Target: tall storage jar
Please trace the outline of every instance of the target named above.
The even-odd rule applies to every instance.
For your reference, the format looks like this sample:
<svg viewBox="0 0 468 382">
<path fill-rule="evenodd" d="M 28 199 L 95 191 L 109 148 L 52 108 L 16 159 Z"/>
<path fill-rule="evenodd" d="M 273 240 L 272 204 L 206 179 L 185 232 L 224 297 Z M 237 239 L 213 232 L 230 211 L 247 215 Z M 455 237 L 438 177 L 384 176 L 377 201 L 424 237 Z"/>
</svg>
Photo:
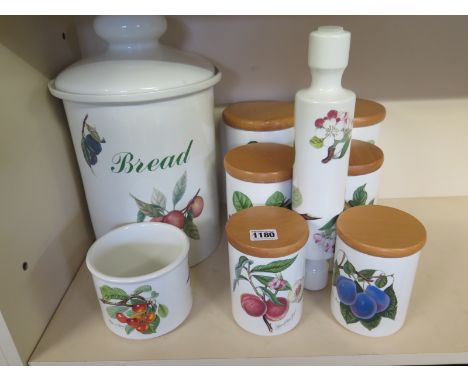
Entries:
<svg viewBox="0 0 468 382">
<path fill-rule="evenodd" d="M 222 77 L 213 65 L 201 57 L 171 49 L 160 44 L 158 39 L 166 29 L 166 19 L 156 16 L 105 16 L 96 18 L 94 22 L 95 33 L 108 42 L 107 50 L 99 56 L 80 61 L 67 68 L 48 84 L 51 93 L 63 101 L 78 161 L 95 235 L 99 237 L 117 226 L 133 222 L 154 221 L 169 223 L 183 230 L 191 238 L 189 264 L 194 265 L 204 259 L 215 249 L 220 237 L 218 202 L 215 168 L 215 146 L 213 104 L 213 87 Z"/>
</svg>

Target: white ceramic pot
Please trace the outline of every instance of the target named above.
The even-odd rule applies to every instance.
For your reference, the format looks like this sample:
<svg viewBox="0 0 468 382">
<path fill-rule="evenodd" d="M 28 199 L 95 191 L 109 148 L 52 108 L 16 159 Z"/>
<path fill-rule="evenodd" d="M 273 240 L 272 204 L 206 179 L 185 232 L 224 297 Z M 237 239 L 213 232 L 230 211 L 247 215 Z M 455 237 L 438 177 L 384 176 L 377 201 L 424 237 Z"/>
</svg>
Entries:
<svg viewBox="0 0 468 382">
<path fill-rule="evenodd" d="M 237 147 L 229 151 L 224 160 L 224 164 L 226 172 L 227 212 L 228 218 L 233 214 L 247 208 L 264 205 L 282 207 L 291 207 L 291 189 L 292 167 L 294 156 L 294 151 L 290 146 L 274 143 L 256 143 Z"/>
<path fill-rule="evenodd" d="M 182 231 L 171 225 L 151 222 L 147 223 L 132 224 L 116 229 L 104 235 L 91 246 L 87 254 L 86 263 L 92 276 L 104 320 L 107 326 L 113 333 L 128 339 L 149 339 L 163 335 L 175 329 L 185 320 L 191 310 L 192 300 L 188 262 L 189 241 Z"/>
<path fill-rule="evenodd" d="M 353 122 L 353 134 L 352 132 L 353 139 L 364 141 L 373 144 L 377 144 L 380 134 L 380 129 L 386 115 L 386 110 L 384 106 L 378 102 L 357 98 L 356 101 L 355 112 Z"/>
<path fill-rule="evenodd" d="M 382 151 L 377 145 L 362 141 L 353 139 L 351 146 L 350 160 L 348 170 L 348 175 L 346 183 L 345 202 L 345 208 L 353 207 L 361 205 L 377 204 L 377 200 L 380 176 L 384 159 L 384 155 Z"/>
<path fill-rule="evenodd" d="M 220 237 L 217 189 L 215 171 L 215 143 L 212 86 L 220 80 L 220 73 L 210 64 L 199 57 L 172 50 L 159 44 L 157 38 L 164 33 L 166 26 L 165 19 L 160 17 L 133 16 L 129 17 L 100 17 L 95 20 L 95 29 L 98 35 L 109 42 L 108 50 L 98 57 L 81 61 L 69 67 L 48 85 L 51 93 L 63 100 L 82 178 L 92 222 L 97 237 L 122 224 L 147 221 L 162 221 L 180 227 L 191 239 L 190 265 L 194 265 L 208 256 L 216 247 Z"/>
<path fill-rule="evenodd" d="M 426 240 L 426 232 L 422 224 L 409 214 L 389 207 L 379 206 L 360 206 L 346 210 L 341 214 L 337 222 L 337 238 L 333 272 L 331 298 L 331 311 L 336 320 L 347 329 L 362 335 L 374 337 L 391 335 L 403 327 L 408 311 L 411 294 L 421 250 Z"/>
<path fill-rule="evenodd" d="M 300 321 L 302 313 L 305 261 L 305 253 L 304 248 L 308 235 L 307 225 L 299 215 L 285 208 L 262 206 L 247 209 L 233 215 L 225 226 L 228 240 L 232 311 L 234 319 L 241 328 L 256 335 L 273 336 L 285 333 L 293 329 Z"/>
</svg>

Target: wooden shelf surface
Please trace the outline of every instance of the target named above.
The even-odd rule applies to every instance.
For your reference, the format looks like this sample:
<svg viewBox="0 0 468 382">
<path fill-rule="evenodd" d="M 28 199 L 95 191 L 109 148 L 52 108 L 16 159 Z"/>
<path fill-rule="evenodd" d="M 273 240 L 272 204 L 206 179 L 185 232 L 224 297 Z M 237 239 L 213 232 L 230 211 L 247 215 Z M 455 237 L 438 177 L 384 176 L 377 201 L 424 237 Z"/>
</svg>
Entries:
<svg viewBox="0 0 468 382">
<path fill-rule="evenodd" d="M 335 322 L 329 309 L 330 287 L 318 292 L 306 291 L 304 297 L 304 312 L 301 322 L 293 331 L 277 337 L 261 337 L 250 334 L 238 327 L 232 318 L 230 300 L 227 245 L 224 237 L 215 253 L 191 270 L 194 304 L 188 319 L 176 330 L 159 338 L 143 341 L 133 341 L 120 338 L 109 331 L 102 320 L 90 274 L 83 264 L 30 359 L 30 365 L 79 364 L 120 364 L 213 365 L 217 364 L 280 365 L 441 364 L 453 364 L 468 363 L 468 301 L 466 289 L 468 254 L 465 238 L 468 226 L 468 197 L 445 198 L 383 199 L 380 204 L 396 207 L 411 213 L 422 221 L 428 232 L 428 242 L 422 253 L 406 323 L 400 331 L 390 337 L 376 338 L 364 337 L 348 331 Z"/>
</svg>

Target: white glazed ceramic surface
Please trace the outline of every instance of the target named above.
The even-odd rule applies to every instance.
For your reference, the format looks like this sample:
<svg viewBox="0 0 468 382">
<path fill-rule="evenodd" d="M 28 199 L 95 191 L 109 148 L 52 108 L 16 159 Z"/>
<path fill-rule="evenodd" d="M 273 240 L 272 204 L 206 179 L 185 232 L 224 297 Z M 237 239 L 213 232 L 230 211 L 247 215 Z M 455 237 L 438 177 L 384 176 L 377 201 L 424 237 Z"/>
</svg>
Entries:
<svg viewBox="0 0 468 382">
<path fill-rule="evenodd" d="M 353 176 L 348 176 L 346 186 L 345 201 L 349 206 L 353 206 L 373 204 L 377 204 L 377 200 L 381 168 L 378 170 L 368 174 Z"/>
<path fill-rule="evenodd" d="M 284 207 L 289 206 L 291 202 L 291 180 L 287 180 L 282 182 L 270 183 L 253 183 L 240 180 L 231 176 L 230 174 L 226 173 L 227 207 L 227 212 L 228 218 L 233 214 L 245 208 L 266 205 Z"/>
<path fill-rule="evenodd" d="M 394 258 L 384 258 L 367 255 L 355 250 L 346 244 L 338 237 L 336 243 L 335 261 L 333 281 L 337 280 L 338 276 L 352 281 L 343 281 L 337 286 L 332 286 L 331 297 L 331 311 L 336 320 L 343 326 L 349 330 L 362 335 L 374 337 L 391 335 L 399 330 L 405 322 L 420 254 L 420 251 L 408 257 Z M 341 303 L 337 290 L 338 286 L 344 291 L 352 294 L 346 287 L 353 283 L 357 286 L 357 292 L 365 295 L 358 302 L 363 304 L 358 307 L 358 303 L 349 305 L 353 296 L 345 298 L 346 304 Z M 369 297 L 371 290 L 375 293 L 371 296 L 377 296 L 376 313 L 372 315 L 375 309 Z M 366 291 L 370 285 L 370 289 L 366 292 L 360 292 L 360 289 Z M 366 318 L 360 319 L 358 315 Z M 337 270 L 337 263 L 340 267 Z"/>
<path fill-rule="evenodd" d="M 232 312 L 235 320 L 240 327 L 253 334 L 265 336 L 273 336 L 285 333 L 293 329 L 300 321 L 302 314 L 305 256 L 304 249 L 287 256 L 274 259 L 253 257 L 239 251 L 229 244 L 229 265 L 230 269 Z M 277 299 L 278 305 L 274 304 L 271 296 Z"/>
<path fill-rule="evenodd" d="M 177 213 L 173 221 L 184 229 L 192 240 L 189 258 L 190 265 L 194 265 L 206 258 L 216 248 L 220 235 L 217 188 L 215 173 L 215 152 L 213 110 L 213 92 L 211 87 L 201 92 L 183 97 L 156 102 L 125 104 L 103 104 L 97 105 L 64 101 L 65 108 L 82 178 L 92 222 L 97 237 L 123 224 L 140 221 L 147 221 L 175 210 L 182 211 L 185 217 Z M 88 165 L 82 145 L 83 138 L 92 132 L 83 126 L 85 122 L 94 129 L 105 142 L 100 144 L 102 150 L 95 156 L 96 164 Z M 187 206 L 196 195 L 203 199 L 203 208 L 200 214 L 188 216 Z"/>
<path fill-rule="evenodd" d="M 369 143 L 376 144 L 378 143 L 380 129 L 381 123 L 376 123 L 378 124 L 368 126 L 358 127 L 353 128 L 353 139 L 361 140 Z"/>
<path fill-rule="evenodd" d="M 86 262 L 92 276 L 104 320 L 108 328 L 117 335 L 129 339 L 149 339 L 163 335 L 175 329 L 185 320 L 191 310 L 192 300 L 188 262 L 189 241 L 183 233 L 173 226 L 161 223 L 140 223 L 125 226 L 112 231 L 97 240 L 88 251 Z"/>
</svg>

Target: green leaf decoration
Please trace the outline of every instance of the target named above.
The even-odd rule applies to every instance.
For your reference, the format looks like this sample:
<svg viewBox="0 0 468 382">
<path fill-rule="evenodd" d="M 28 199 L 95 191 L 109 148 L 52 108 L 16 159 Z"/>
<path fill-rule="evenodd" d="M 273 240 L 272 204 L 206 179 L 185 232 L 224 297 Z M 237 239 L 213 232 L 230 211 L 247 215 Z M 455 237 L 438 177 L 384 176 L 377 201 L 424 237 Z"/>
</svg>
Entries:
<svg viewBox="0 0 468 382">
<path fill-rule="evenodd" d="M 337 215 L 331 219 L 323 226 L 319 228 L 320 231 L 324 231 L 328 233 L 331 232 L 335 231 L 335 226 L 339 215 Z"/>
<path fill-rule="evenodd" d="M 314 148 L 319 149 L 323 147 L 324 145 L 324 140 L 316 136 L 315 136 L 311 138 L 309 142 Z"/>
<path fill-rule="evenodd" d="M 253 275 L 254 278 L 256 279 L 265 286 L 272 280 L 273 280 L 274 277 L 270 276 L 257 275 Z"/>
<path fill-rule="evenodd" d="M 127 334 L 128 335 L 135 330 L 135 328 L 128 325 L 125 326 L 125 331 Z"/>
<path fill-rule="evenodd" d="M 379 277 L 375 282 L 375 286 L 379 287 L 377 288 L 381 288 L 385 287 L 388 281 L 387 277 L 382 275 L 383 276 L 379 276 Z"/>
<path fill-rule="evenodd" d="M 137 222 L 139 223 L 144 221 L 146 217 L 146 216 L 140 209 L 137 214 Z"/>
<path fill-rule="evenodd" d="M 374 144 L 375 146 L 375 140 L 371 139 L 371 140 L 366 141 L 371 144 Z"/>
<path fill-rule="evenodd" d="M 195 240 L 199 240 L 200 238 L 199 232 L 197 227 L 195 223 L 194 224 L 193 219 L 190 214 L 186 219 L 184 225 L 183 230 L 188 237 Z"/>
<path fill-rule="evenodd" d="M 356 287 L 357 293 L 359 293 L 363 292 L 363 289 L 359 283 L 355 281 L 355 285 Z"/>
<path fill-rule="evenodd" d="M 366 184 L 364 184 L 356 189 L 353 194 L 352 204 L 355 206 L 365 205 L 367 200 L 368 195 L 365 189 Z"/>
<path fill-rule="evenodd" d="M 159 217 L 164 215 L 164 210 L 159 206 L 143 202 L 131 194 L 130 195 L 135 201 L 136 202 L 139 209 L 145 216 L 152 217 Z"/>
<path fill-rule="evenodd" d="M 159 293 L 155 292 L 157 291 L 152 291 L 151 294 L 151 298 L 155 299 L 156 298 L 159 296 Z"/>
<path fill-rule="evenodd" d="M 237 265 L 235 267 L 235 279 L 233 283 L 233 291 L 234 291 L 240 279 L 242 279 L 249 280 L 243 276 L 241 276 L 241 274 L 244 264 L 248 263 L 252 264 L 252 260 L 251 262 L 247 257 L 243 256 L 241 256 L 238 261 Z"/>
<path fill-rule="evenodd" d="M 124 306 L 108 306 L 107 308 L 106 306 L 106 311 L 109 316 L 114 319 L 116 318 L 116 314 L 118 313 L 122 313 L 128 310 L 128 307 Z"/>
<path fill-rule="evenodd" d="M 299 207 L 302 203 L 303 201 L 301 193 L 299 188 L 295 186 L 293 186 L 292 189 L 292 207 L 295 208 Z"/>
<path fill-rule="evenodd" d="M 146 303 L 146 301 L 142 298 L 141 298 L 136 297 L 131 299 L 130 298 L 129 303 L 132 305 Z"/>
<path fill-rule="evenodd" d="M 133 294 L 138 295 L 142 293 L 149 292 L 153 291 L 152 290 L 152 286 L 150 285 L 144 285 L 135 289 L 135 292 L 134 290 Z"/>
<path fill-rule="evenodd" d="M 362 275 L 363 277 L 368 279 L 372 277 L 376 271 L 371 269 L 365 269 L 360 271 L 359 270 L 359 275 Z"/>
<path fill-rule="evenodd" d="M 150 334 L 155 333 L 160 323 L 160 317 L 158 316 L 156 316 L 155 320 L 150 323 L 149 322 L 149 327 L 147 332 L 143 333 L 146 334 Z"/>
<path fill-rule="evenodd" d="M 356 272 L 354 266 L 348 261 L 346 261 L 343 266 L 343 268 L 344 272 L 348 275 L 354 274 Z"/>
<path fill-rule="evenodd" d="M 167 201 L 165 195 L 160 191 L 156 189 L 153 189 L 153 193 L 151 199 L 151 203 L 154 205 L 158 206 L 162 209 L 165 209 Z"/>
<path fill-rule="evenodd" d="M 268 198 L 265 204 L 268 206 L 276 206 L 281 207 L 286 199 L 284 195 L 284 194 L 279 191 L 276 191 Z"/>
<path fill-rule="evenodd" d="M 390 298 L 390 303 L 387 309 L 379 314 L 383 317 L 385 317 L 394 320 L 396 316 L 397 312 L 397 299 L 393 288 L 393 284 L 388 287 L 384 291 Z"/>
<path fill-rule="evenodd" d="M 343 158 L 346 153 L 351 142 L 351 130 L 345 134 L 345 141 L 340 153 L 340 154 L 337 159 L 339 159 Z"/>
<path fill-rule="evenodd" d="M 163 318 L 167 317 L 169 310 L 167 306 L 163 304 L 159 304 L 158 307 L 158 315 Z"/>
<path fill-rule="evenodd" d="M 379 325 L 381 320 L 381 316 L 380 314 L 376 314 L 375 316 L 368 320 L 360 319 L 361 324 L 370 331 L 371 330 L 375 328 Z"/>
<path fill-rule="evenodd" d="M 96 129 L 92 126 L 86 123 L 86 127 L 90 134 L 92 138 L 96 141 L 101 143 L 105 143 L 105 140 L 100 137 Z"/>
<path fill-rule="evenodd" d="M 279 260 L 268 263 L 269 264 L 255 266 L 251 271 L 252 273 L 255 272 L 275 273 L 279 273 L 285 270 L 291 266 L 297 258 L 297 254 L 294 258 L 292 258 L 284 260 Z"/>
<path fill-rule="evenodd" d="M 183 174 L 181 177 L 176 183 L 174 188 L 172 197 L 173 201 L 174 209 L 176 205 L 179 201 L 180 201 L 184 194 L 186 190 L 187 180 L 187 173 L 185 170 Z"/>
<path fill-rule="evenodd" d="M 349 306 L 344 304 L 340 302 L 340 310 L 342 315 L 344 319 L 347 324 L 357 323 L 359 320 L 358 318 L 354 316 Z"/>
<path fill-rule="evenodd" d="M 261 290 L 266 294 L 275 305 L 279 305 L 282 306 L 283 304 L 279 301 L 277 297 L 272 291 L 265 287 L 260 287 Z"/>
<path fill-rule="evenodd" d="M 112 288 L 106 285 L 100 287 L 101 294 L 103 299 L 108 300 L 115 299 L 119 299 L 121 300 L 126 299 L 129 297 L 127 293 L 123 290 L 119 288 Z"/>
<path fill-rule="evenodd" d="M 336 286 L 336 282 L 340 274 L 337 261 L 335 259 L 334 263 L 332 277 L 332 285 L 335 286 Z"/>
<path fill-rule="evenodd" d="M 287 280 L 286 283 L 284 287 L 279 290 L 281 291 L 292 290 L 292 288 L 289 282 Z"/>
<path fill-rule="evenodd" d="M 242 210 L 245 209 L 253 207 L 253 205 L 251 201 L 248 196 L 239 191 L 235 191 L 233 194 L 232 199 L 233 205 L 237 212 Z"/>
</svg>

